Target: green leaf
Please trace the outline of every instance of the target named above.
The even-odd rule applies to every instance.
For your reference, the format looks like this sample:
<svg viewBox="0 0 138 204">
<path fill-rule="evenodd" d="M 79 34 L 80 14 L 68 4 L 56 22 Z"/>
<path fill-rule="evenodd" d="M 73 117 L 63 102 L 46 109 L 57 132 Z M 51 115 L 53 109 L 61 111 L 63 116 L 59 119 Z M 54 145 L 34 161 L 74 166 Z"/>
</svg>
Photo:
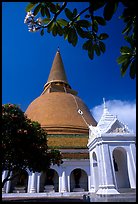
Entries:
<svg viewBox="0 0 138 204">
<path fill-rule="evenodd" d="M 40 33 L 42 37 L 44 34 L 44 29 L 42 29 Z"/>
<path fill-rule="evenodd" d="M 68 38 L 68 33 L 65 34 L 64 32 L 64 40 L 67 40 Z"/>
<path fill-rule="evenodd" d="M 91 40 L 87 40 L 83 45 L 82 47 L 84 50 L 88 50 L 89 49 L 89 45 L 90 47 L 92 42 Z"/>
<path fill-rule="evenodd" d="M 132 53 L 132 49 L 126 46 L 122 46 L 120 49 L 120 51 L 122 55 L 125 54 L 131 54 Z"/>
<path fill-rule="evenodd" d="M 126 70 L 127 70 L 130 63 L 130 60 L 125 61 L 123 64 L 122 62 L 121 69 L 121 75 L 124 76 L 126 72 Z"/>
<path fill-rule="evenodd" d="M 49 18 L 50 18 L 50 13 L 48 8 L 47 7 L 46 5 L 44 8 L 46 16 Z"/>
<path fill-rule="evenodd" d="M 89 47 L 88 54 L 89 58 L 92 60 L 94 57 L 94 50 L 92 46 L 90 49 Z"/>
<path fill-rule="evenodd" d="M 104 12 L 103 13 L 105 20 L 107 20 L 107 21 L 111 20 L 112 17 L 116 10 L 118 6 L 118 2 L 112 1 L 108 1 L 110 2 L 107 2 L 104 8 Z"/>
<path fill-rule="evenodd" d="M 90 2 L 92 6 L 93 10 L 94 11 L 95 11 L 104 6 L 105 5 L 105 1 L 104 0 L 100 1 L 94 0 L 91 2 Z"/>
<path fill-rule="evenodd" d="M 94 20 L 92 24 L 93 31 L 97 33 L 98 31 L 98 24 L 96 20 Z"/>
<path fill-rule="evenodd" d="M 57 23 L 56 25 L 57 27 L 57 32 L 59 35 L 60 36 L 64 35 L 63 34 L 63 30 L 61 26 Z"/>
<path fill-rule="evenodd" d="M 73 15 L 71 11 L 67 8 L 65 8 L 65 13 L 68 19 L 72 21 L 73 19 Z"/>
<path fill-rule="evenodd" d="M 60 10 L 60 4 L 58 3 L 55 5 L 57 10 Z"/>
<path fill-rule="evenodd" d="M 101 33 L 98 38 L 101 40 L 107 39 L 109 37 L 108 34 L 105 33 Z"/>
<path fill-rule="evenodd" d="M 55 23 L 52 29 L 52 32 L 53 36 L 56 36 L 58 31 L 58 29 Z"/>
<path fill-rule="evenodd" d="M 122 34 L 126 34 L 125 33 L 127 34 L 131 31 L 132 27 L 132 25 L 127 24 L 125 28 L 122 32 Z"/>
<path fill-rule="evenodd" d="M 99 16 L 94 16 L 94 18 L 97 22 L 98 24 L 102 25 L 106 25 L 106 23 L 105 19 Z"/>
<path fill-rule="evenodd" d="M 101 41 L 99 41 L 99 46 L 100 50 L 104 53 L 106 49 L 105 44 Z"/>
<path fill-rule="evenodd" d="M 78 39 L 78 38 L 75 28 L 70 28 L 68 35 L 68 40 L 70 44 L 71 42 L 73 46 L 76 46 Z"/>
<path fill-rule="evenodd" d="M 45 14 L 45 8 L 42 4 L 41 9 L 41 14 L 44 18 Z"/>
<path fill-rule="evenodd" d="M 95 43 L 93 46 L 94 51 L 95 51 L 98 57 L 99 55 L 100 57 L 101 53 L 99 46 Z"/>
<path fill-rule="evenodd" d="M 74 47 L 76 46 L 78 41 L 78 37 L 77 34 L 76 34 L 75 34 L 73 39 L 72 44 Z M 76 31 L 74 32 L 76 33 Z"/>
<path fill-rule="evenodd" d="M 74 7 L 73 14 L 73 18 L 76 17 L 77 13 L 77 9 L 75 8 Z"/>
<path fill-rule="evenodd" d="M 55 23 L 53 22 L 49 24 L 47 28 L 47 32 L 50 33 L 51 32 L 53 28 Z"/>
<path fill-rule="evenodd" d="M 41 21 L 45 24 L 50 23 L 48 22 L 52 19 L 48 18 L 45 18 Z"/>
<path fill-rule="evenodd" d="M 129 74 L 132 80 L 133 79 L 134 79 L 136 75 L 136 60 L 134 60 L 130 65 L 130 70 Z"/>
<path fill-rule="evenodd" d="M 72 43 L 72 28 L 69 28 L 68 31 L 68 42 L 71 43 Z"/>
<path fill-rule="evenodd" d="M 68 22 L 64 19 L 58 19 L 57 22 L 62 26 L 67 26 L 68 24 Z"/>
<path fill-rule="evenodd" d="M 86 35 L 82 28 L 78 26 L 75 26 L 78 34 L 81 38 L 85 38 L 86 36 Z"/>
<path fill-rule="evenodd" d="M 34 10 L 34 13 L 33 13 L 35 17 L 37 15 L 41 8 L 41 4 L 40 4 L 36 6 Z"/>
<path fill-rule="evenodd" d="M 92 40 L 88 40 L 86 43 L 87 43 L 88 55 L 91 60 L 94 58 L 94 52 L 93 45 L 93 41 Z"/>
<path fill-rule="evenodd" d="M 90 31 L 84 31 L 85 37 L 85 38 L 93 40 L 95 37 Z"/>
<path fill-rule="evenodd" d="M 69 29 L 65 26 L 63 30 L 64 36 L 64 40 L 68 39 L 68 33 Z"/>
<path fill-rule="evenodd" d="M 36 3 L 29 3 L 26 8 L 26 10 L 25 8 L 26 12 L 28 12 L 32 10 L 34 8 L 35 4 L 38 4 Z"/>
<path fill-rule="evenodd" d="M 50 11 L 55 14 L 58 9 L 57 8 L 55 5 L 55 3 L 54 5 L 51 1 L 50 4 Z"/>
<path fill-rule="evenodd" d="M 121 64 L 128 60 L 128 55 L 126 54 L 119 56 L 117 59 L 118 64 Z"/>
<path fill-rule="evenodd" d="M 132 47 L 135 45 L 135 41 L 133 40 L 132 36 L 124 36 L 124 38 L 127 42 L 131 44 L 131 48 Z"/>
<path fill-rule="evenodd" d="M 80 16 L 78 16 L 76 20 L 76 21 L 80 20 Z"/>
<path fill-rule="evenodd" d="M 78 26 L 79 24 L 79 26 L 87 28 L 91 26 L 91 23 L 89 21 L 85 20 L 79 20 L 75 23 L 77 23 Z"/>
<path fill-rule="evenodd" d="M 133 29 L 132 38 L 134 40 L 136 40 L 136 35 L 137 31 L 136 28 L 136 24 Z"/>
</svg>

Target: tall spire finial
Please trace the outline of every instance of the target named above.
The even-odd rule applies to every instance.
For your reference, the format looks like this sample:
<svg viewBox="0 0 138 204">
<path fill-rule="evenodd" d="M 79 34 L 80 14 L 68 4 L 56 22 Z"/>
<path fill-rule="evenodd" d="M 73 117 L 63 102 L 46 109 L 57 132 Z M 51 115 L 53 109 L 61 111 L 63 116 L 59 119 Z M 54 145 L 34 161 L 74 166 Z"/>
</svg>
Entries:
<svg viewBox="0 0 138 204">
<path fill-rule="evenodd" d="M 68 82 L 65 71 L 61 56 L 60 53 L 59 48 L 58 46 L 58 51 L 57 51 L 55 56 L 53 62 L 50 72 L 47 82 L 45 85 L 45 86 L 49 84 L 55 82 L 53 83 L 57 82 L 67 84 L 69 87 L 70 85 L 69 86 Z"/>
<path fill-rule="evenodd" d="M 105 100 L 104 96 L 103 98 L 103 111 L 104 113 L 108 112 Z"/>
<path fill-rule="evenodd" d="M 60 52 L 59 45 L 57 51 L 58 52 Z"/>
<path fill-rule="evenodd" d="M 105 110 L 106 107 L 105 98 L 103 96 L 103 104 Z"/>
</svg>

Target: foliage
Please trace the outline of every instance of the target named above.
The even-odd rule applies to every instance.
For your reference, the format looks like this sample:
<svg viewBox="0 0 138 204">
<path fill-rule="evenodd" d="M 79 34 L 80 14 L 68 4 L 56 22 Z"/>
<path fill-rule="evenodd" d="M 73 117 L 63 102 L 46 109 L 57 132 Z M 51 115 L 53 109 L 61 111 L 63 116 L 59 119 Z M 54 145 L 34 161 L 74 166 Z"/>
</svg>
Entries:
<svg viewBox="0 0 138 204">
<path fill-rule="evenodd" d="M 121 56 L 117 60 L 118 63 L 121 64 L 121 72 L 123 77 L 126 72 L 127 68 L 130 67 L 130 77 L 134 80 L 136 73 L 136 4 L 134 0 L 116 0 L 112 1 L 108 0 L 93 0 L 88 3 L 88 7 L 84 9 L 79 13 L 76 7 L 71 11 L 67 6 L 67 2 L 60 2 L 56 3 L 50 2 L 31 2 L 27 5 L 26 9 L 27 15 L 24 22 L 28 24 L 29 30 L 31 32 L 39 31 L 42 36 L 44 35 L 44 28 L 48 33 L 52 33 L 53 36 L 63 36 L 65 40 L 66 40 L 74 46 L 76 46 L 79 38 L 82 38 L 84 41 L 82 48 L 88 52 L 88 55 L 91 60 L 94 58 L 95 54 L 99 56 L 106 51 L 106 46 L 104 40 L 109 37 L 107 33 L 99 33 L 100 26 L 105 26 L 112 18 L 117 9 L 120 2 L 124 7 L 124 9 L 121 18 L 124 22 L 126 26 L 122 33 L 124 34 L 124 38 L 129 44 L 129 46 L 122 46 L 120 50 Z M 96 15 L 96 11 L 102 8 L 103 16 Z M 65 17 L 60 19 L 59 15 L 64 11 Z M 42 16 L 35 20 L 35 16 L 39 15 Z M 30 11 L 33 10 L 33 13 Z M 81 20 L 82 14 L 83 16 Z"/>
<path fill-rule="evenodd" d="M 13 177 L 9 174 L 12 172 L 17 172 L 17 176 L 21 171 L 22 170 L 27 168 L 31 171 L 35 172 L 35 171 L 39 172 L 47 169 L 50 167 L 51 163 L 59 165 L 62 161 L 61 153 L 57 150 L 48 150 L 47 141 L 47 135 L 45 131 L 43 130 L 38 122 L 31 121 L 23 112 L 17 105 L 9 104 L 4 104 L 6 105 L 2 105 L 2 147 L 1 151 L 2 165 L 2 170 L 8 170 L 8 174 L 5 180 L 4 179 L 3 185 L 8 180 L 12 180 L 15 175 Z"/>
</svg>

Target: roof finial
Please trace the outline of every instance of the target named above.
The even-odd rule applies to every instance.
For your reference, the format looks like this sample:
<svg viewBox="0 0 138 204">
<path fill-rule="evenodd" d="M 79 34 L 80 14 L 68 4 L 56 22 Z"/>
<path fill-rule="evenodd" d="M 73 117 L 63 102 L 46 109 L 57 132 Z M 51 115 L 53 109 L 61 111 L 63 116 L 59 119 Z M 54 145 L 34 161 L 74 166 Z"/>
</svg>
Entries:
<svg viewBox="0 0 138 204">
<path fill-rule="evenodd" d="M 106 107 L 105 98 L 103 96 L 103 100 L 104 110 Z"/>
<path fill-rule="evenodd" d="M 105 113 L 107 110 L 105 99 L 103 96 L 103 109 Z"/>
<path fill-rule="evenodd" d="M 57 51 L 58 52 L 60 52 L 59 45 Z"/>
</svg>

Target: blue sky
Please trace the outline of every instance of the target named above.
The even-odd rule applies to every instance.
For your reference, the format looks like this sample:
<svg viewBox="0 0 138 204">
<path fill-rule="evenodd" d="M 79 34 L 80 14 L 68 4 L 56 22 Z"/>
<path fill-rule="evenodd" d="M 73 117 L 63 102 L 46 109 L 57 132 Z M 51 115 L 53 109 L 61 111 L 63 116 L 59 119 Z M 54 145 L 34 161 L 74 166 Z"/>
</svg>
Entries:
<svg viewBox="0 0 138 204">
<path fill-rule="evenodd" d="M 110 35 L 109 39 L 105 40 L 106 46 L 106 52 L 99 57 L 95 56 L 94 60 L 89 59 L 86 51 L 82 50 L 82 40 L 79 40 L 78 46 L 74 47 L 66 41 L 65 42 L 63 37 L 54 37 L 50 34 L 47 33 L 42 37 L 39 32 L 33 33 L 28 32 L 28 28 L 26 24 L 24 24 L 24 19 L 26 15 L 25 8 L 28 2 L 3 2 L 2 5 L 2 104 L 11 103 L 20 105 L 21 109 L 25 111 L 30 103 L 42 93 L 44 85 L 47 81 L 54 57 L 59 46 L 61 54 L 68 80 L 72 88 L 78 92 L 78 96 L 82 99 L 97 118 L 100 116 L 95 113 L 98 107 L 102 108 L 103 96 L 110 105 L 110 110 L 112 110 L 113 105 L 120 113 L 120 107 L 127 107 L 124 109 L 125 115 L 122 120 L 129 125 L 130 120 L 126 121 L 126 118 L 131 118 L 131 128 L 135 129 L 135 122 L 136 80 L 131 80 L 128 71 L 125 77 L 122 78 L 120 72 L 120 68 L 116 61 L 117 58 L 120 54 L 120 46 L 125 45 L 124 39 L 121 33 L 124 27 L 123 21 L 118 19 L 118 14 L 121 15 L 122 7 L 119 8 L 117 13 L 109 23 L 105 27 L 101 27 L 101 32 L 106 32 Z M 85 2 L 70 2 L 69 4 L 70 8 L 79 4 L 79 10 L 83 9 L 88 4 Z"/>
</svg>

